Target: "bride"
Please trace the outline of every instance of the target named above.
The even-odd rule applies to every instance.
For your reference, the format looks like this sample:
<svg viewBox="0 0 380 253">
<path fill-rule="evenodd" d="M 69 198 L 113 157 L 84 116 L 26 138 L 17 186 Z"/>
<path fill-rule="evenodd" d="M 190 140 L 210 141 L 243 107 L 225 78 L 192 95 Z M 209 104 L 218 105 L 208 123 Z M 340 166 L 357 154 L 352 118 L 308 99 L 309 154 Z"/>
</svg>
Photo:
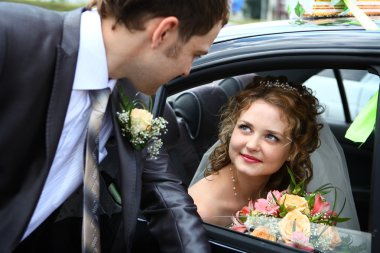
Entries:
<svg viewBox="0 0 380 253">
<path fill-rule="evenodd" d="M 306 87 L 271 78 L 264 78 L 256 77 L 248 87 L 230 100 L 222 111 L 219 135 L 219 141 L 205 154 L 190 186 L 189 192 L 198 208 L 198 212 L 205 222 L 223 226 L 229 225 L 231 221 L 230 217 L 248 203 L 248 199 L 255 200 L 266 196 L 269 190 L 285 190 L 289 185 L 290 179 L 286 168 L 290 168 L 298 181 L 305 180 L 308 190 L 314 190 L 319 186 L 326 183 L 332 183 L 338 190 L 336 210 L 340 210 L 346 198 L 345 206 L 340 216 L 352 218 L 349 222 L 339 223 L 343 227 L 359 230 L 359 225 L 343 153 L 339 145 L 327 125 L 320 124 L 318 115 L 323 111 L 318 101 Z M 327 200 L 333 203 L 334 195 L 329 193 Z"/>
</svg>

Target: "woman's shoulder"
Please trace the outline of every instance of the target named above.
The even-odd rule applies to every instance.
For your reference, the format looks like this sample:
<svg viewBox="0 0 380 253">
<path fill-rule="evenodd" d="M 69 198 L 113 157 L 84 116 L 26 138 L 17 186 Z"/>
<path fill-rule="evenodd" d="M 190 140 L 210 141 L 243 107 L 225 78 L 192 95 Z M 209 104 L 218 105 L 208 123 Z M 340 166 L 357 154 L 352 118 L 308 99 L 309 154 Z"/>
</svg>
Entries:
<svg viewBox="0 0 380 253">
<path fill-rule="evenodd" d="M 190 187 L 189 186 L 188 192 L 193 199 L 196 206 L 197 206 L 197 210 L 200 215 L 203 219 L 212 215 L 215 210 L 212 206 L 215 201 L 213 201 L 215 197 L 215 195 L 214 197 L 215 191 L 212 186 L 211 188 L 210 186 L 210 182 L 206 181 L 206 179 L 204 178 L 196 183 Z"/>
<path fill-rule="evenodd" d="M 215 184 L 215 179 L 211 176 L 207 176 L 209 177 L 203 178 L 194 184 L 189 187 L 188 191 L 190 195 L 194 198 L 201 198 L 199 199 L 209 198 L 211 193 L 211 195 L 216 192 L 214 188 L 217 187 L 217 184 Z"/>
</svg>

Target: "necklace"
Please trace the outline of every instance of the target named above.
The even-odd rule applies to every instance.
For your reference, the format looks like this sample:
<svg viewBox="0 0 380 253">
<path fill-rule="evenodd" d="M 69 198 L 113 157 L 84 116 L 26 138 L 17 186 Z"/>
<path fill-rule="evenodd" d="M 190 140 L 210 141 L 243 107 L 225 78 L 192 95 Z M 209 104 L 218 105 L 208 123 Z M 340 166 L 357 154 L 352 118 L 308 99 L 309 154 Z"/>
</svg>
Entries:
<svg viewBox="0 0 380 253">
<path fill-rule="evenodd" d="M 238 198 L 238 194 L 236 184 L 237 182 L 235 181 L 237 181 L 234 175 L 232 168 L 230 167 L 229 169 L 231 173 L 232 187 L 234 196 L 236 197 L 234 198 Z M 249 202 L 251 199 L 250 197 L 247 198 Z"/>
<path fill-rule="evenodd" d="M 229 168 L 231 173 L 232 186 L 234 187 L 232 187 L 234 194 L 235 197 L 237 197 L 238 193 L 237 195 L 236 186 L 236 180 L 231 167 Z"/>
</svg>

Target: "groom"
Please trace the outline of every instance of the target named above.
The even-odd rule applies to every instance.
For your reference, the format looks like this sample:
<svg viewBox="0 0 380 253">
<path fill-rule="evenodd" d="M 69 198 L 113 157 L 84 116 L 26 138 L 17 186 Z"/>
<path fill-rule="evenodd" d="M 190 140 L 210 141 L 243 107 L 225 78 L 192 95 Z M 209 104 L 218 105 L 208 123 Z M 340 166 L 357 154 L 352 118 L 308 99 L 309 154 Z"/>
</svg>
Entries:
<svg viewBox="0 0 380 253">
<path fill-rule="evenodd" d="M 0 252 L 57 252 L 58 244 L 66 247 L 63 252 L 78 252 L 76 241 L 80 241 L 80 223 L 76 222 L 77 216 L 66 212 L 70 202 L 75 203 L 82 186 L 84 165 L 83 153 L 91 104 L 89 94 L 91 90 L 108 89 L 113 90 L 117 81 L 125 78 L 126 86 L 151 95 L 163 84 L 176 76 L 187 75 L 195 58 L 207 53 L 209 47 L 228 18 L 228 0 L 94 0 L 87 8 L 61 13 L 19 4 L 0 3 L 0 236 Z M 105 144 L 111 134 L 115 135 L 120 168 L 116 174 L 121 197 L 120 223 L 108 206 L 102 206 L 107 218 L 100 226 L 110 228 L 113 233 L 100 230 L 103 252 L 131 252 L 138 211 L 141 206 L 147 219 L 151 233 L 155 236 L 162 252 L 208 252 L 209 246 L 195 206 L 183 185 L 171 171 L 166 154 L 162 152 L 157 160 L 147 159 L 144 152 L 133 151 L 128 141 L 121 136 L 119 127 L 115 120 L 116 95 L 112 93 L 110 101 L 111 109 L 107 111 L 100 134 L 99 159 L 106 157 Z"/>
</svg>

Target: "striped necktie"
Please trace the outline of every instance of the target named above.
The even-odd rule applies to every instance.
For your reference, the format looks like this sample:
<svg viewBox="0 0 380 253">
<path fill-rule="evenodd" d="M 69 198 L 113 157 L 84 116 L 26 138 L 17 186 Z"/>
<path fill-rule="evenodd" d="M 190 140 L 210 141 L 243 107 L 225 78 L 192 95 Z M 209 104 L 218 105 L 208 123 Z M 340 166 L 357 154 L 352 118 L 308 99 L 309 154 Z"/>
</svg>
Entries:
<svg viewBox="0 0 380 253">
<path fill-rule="evenodd" d="M 85 168 L 84 173 L 83 193 L 84 197 L 82 233 L 82 253 L 101 253 L 100 238 L 100 233 L 98 212 L 99 202 L 99 172 L 98 168 L 99 140 L 99 134 L 103 117 L 106 109 L 110 93 L 110 88 L 100 90 L 94 90 L 90 91 L 90 95 L 92 106 L 92 110 L 89 121 L 88 126 L 86 141 Z"/>
</svg>

